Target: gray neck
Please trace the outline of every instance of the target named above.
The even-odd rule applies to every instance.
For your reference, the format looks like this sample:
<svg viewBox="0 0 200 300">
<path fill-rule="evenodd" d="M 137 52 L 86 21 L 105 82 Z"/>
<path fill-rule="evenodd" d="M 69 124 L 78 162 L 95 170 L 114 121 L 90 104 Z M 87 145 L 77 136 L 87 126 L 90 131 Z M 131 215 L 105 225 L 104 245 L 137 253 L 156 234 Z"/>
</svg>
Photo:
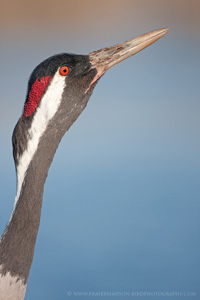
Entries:
<svg viewBox="0 0 200 300">
<path fill-rule="evenodd" d="M 44 158 L 43 160 L 38 150 L 28 169 L 18 201 L 14 210 L 10 221 L 2 237 L 0 245 L 0 264 L 2 268 L 1 272 L 4 276 L 8 271 L 13 276 L 22 279 L 26 285 L 28 277 L 33 257 L 35 244 L 40 222 L 43 193 L 43 188 L 46 178 L 49 166 L 54 155 L 48 155 L 48 160 Z"/>
<path fill-rule="evenodd" d="M 40 222 L 44 185 L 48 172 L 51 163 L 56 150 L 62 137 L 66 130 L 66 127 L 59 131 L 55 130 L 53 119 L 39 142 L 38 148 L 33 157 L 27 171 L 22 187 L 19 198 L 17 202 L 10 221 L 1 239 L 0 246 L 0 266 L 2 266 L 0 271 L 4 276 L 8 271 L 13 276 L 20 278 L 26 285 L 28 278 L 30 269 L 33 258 L 35 244 Z"/>
<path fill-rule="evenodd" d="M 23 300 L 25 295 L 28 278 L 33 258 L 36 239 L 39 227 L 42 203 L 43 187 L 47 173 L 45 168 L 41 175 L 39 173 L 36 167 L 35 169 L 36 160 L 33 160 L 27 172 L 22 190 L 18 201 L 14 210 L 10 221 L 2 237 L 0 244 L 0 300 Z M 39 176 L 41 181 L 37 180 L 37 187 L 35 184 L 35 180 L 33 180 Z"/>
<path fill-rule="evenodd" d="M 23 300 L 25 295 L 26 287 L 29 274 L 33 258 L 35 245 L 40 222 L 44 184 L 48 173 L 49 168 L 58 145 L 63 135 L 66 130 L 60 131 L 58 135 L 52 134 L 55 130 L 52 122 L 42 137 L 37 150 L 29 166 L 23 183 L 21 192 L 9 223 L 1 239 L 0 246 L 0 300 Z"/>
<path fill-rule="evenodd" d="M 77 84 L 72 77 L 71 82 L 72 87 L 70 90 L 72 94 L 66 93 L 68 98 L 64 97 L 59 109 L 53 118 L 49 123 L 39 142 L 37 149 L 28 167 L 17 203 L 9 223 L 0 241 L 0 300 L 23 300 L 24 298 L 28 278 L 33 258 L 36 239 L 39 227 L 40 220 L 44 185 L 50 165 L 60 141 L 65 133 L 79 116 L 85 107 L 94 88 L 95 84 L 90 88 L 89 92 L 85 93 L 85 85 Z M 23 125 L 23 119 L 21 119 L 18 124 L 15 133 L 19 134 Z M 91 81 L 96 72 L 92 71 L 89 75 Z M 88 80 L 86 75 L 81 81 Z M 20 143 L 18 149 L 22 149 Z M 21 139 L 17 139 L 18 144 Z M 82 96 L 80 98 L 80 91 Z"/>
</svg>

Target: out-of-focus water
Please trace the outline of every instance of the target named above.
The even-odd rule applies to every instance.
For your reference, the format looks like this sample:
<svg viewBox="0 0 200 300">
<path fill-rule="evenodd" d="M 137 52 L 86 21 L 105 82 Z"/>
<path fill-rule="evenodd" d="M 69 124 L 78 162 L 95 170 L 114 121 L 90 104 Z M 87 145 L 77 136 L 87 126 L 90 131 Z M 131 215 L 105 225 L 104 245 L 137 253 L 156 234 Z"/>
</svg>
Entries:
<svg viewBox="0 0 200 300">
<path fill-rule="evenodd" d="M 81 28 L 82 24 L 77 21 L 75 28 L 75 38 L 67 25 L 65 36 L 59 35 L 61 24 L 52 33 L 47 30 L 51 20 L 46 17 L 43 29 L 36 36 L 34 24 L 28 26 L 26 34 L 22 35 L 16 25 L 17 35 L 5 27 L 1 47 L 1 109 L 0 113 L 1 155 L 1 173 L 0 229 L 3 233 L 11 212 L 15 194 L 15 171 L 12 159 L 11 138 L 13 128 L 22 110 L 26 92 L 27 79 L 35 65 L 52 54 L 64 51 L 84 53 L 128 39 L 142 33 L 167 26 L 171 28 L 168 34 L 155 44 L 109 71 L 99 82 L 84 112 L 64 137 L 53 161 L 45 187 L 41 224 L 37 241 L 35 255 L 30 275 L 26 299 L 66 299 L 72 297 L 98 298 L 106 299 L 132 296 L 130 292 L 181 292 L 180 298 L 185 298 L 184 292 L 188 292 L 187 299 L 194 299 L 194 294 L 199 294 L 199 225 L 200 191 L 199 184 L 200 176 L 199 99 L 200 57 L 199 53 L 200 39 L 196 32 L 197 23 L 192 13 L 195 8 L 191 0 L 191 11 L 182 6 L 183 18 L 174 16 L 180 6 L 164 1 L 164 7 L 157 1 L 151 1 L 155 11 L 148 14 L 145 9 L 146 21 L 135 17 L 142 11 L 138 1 L 124 1 L 124 7 L 120 6 L 123 18 L 122 27 L 115 17 L 111 18 L 111 5 L 104 16 L 96 15 L 96 20 L 91 23 L 93 28 L 89 35 Z M 99 28 L 101 21 L 106 23 L 110 33 L 103 34 Z M 133 7 L 133 19 L 124 17 L 130 15 L 130 7 Z M 75 292 L 93 292 L 97 294 L 76 294 Z M 97 8 L 90 6 L 91 15 Z M 76 18 L 75 11 L 69 11 L 65 14 L 71 13 Z M 146 299 L 145 295 L 141 294 L 139 299 Z M 138 20 L 138 28 L 135 28 L 135 20 Z M 84 28 L 89 28 L 87 19 Z"/>
</svg>

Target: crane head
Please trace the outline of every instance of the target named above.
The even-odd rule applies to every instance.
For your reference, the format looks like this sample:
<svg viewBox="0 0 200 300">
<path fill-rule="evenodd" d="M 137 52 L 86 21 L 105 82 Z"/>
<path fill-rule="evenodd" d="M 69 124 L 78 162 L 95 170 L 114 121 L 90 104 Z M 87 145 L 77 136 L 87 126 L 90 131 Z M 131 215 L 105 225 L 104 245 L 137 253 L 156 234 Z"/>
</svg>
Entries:
<svg viewBox="0 0 200 300">
<path fill-rule="evenodd" d="M 104 73 L 114 65 L 131 56 L 158 40 L 167 33 L 167 29 L 159 29 L 122 43 L 92 52 L 87 55 L 79 55 L 62 53 L 51 57 L 45 60 L 36 67 L 32 73 L 29 80 L 27 94 L 23 112 L 13 132 L 13 153 L 18 176 L 18 193 L 16 198 L 18 198 L 24 178 L 31 162 L 34 157 L 43 157 L 43 166 L 45 165 L 44 161 L 46 158 L 46 167 L 47 171 L 57 147 L 66 130 L 68 130 L 84 109 L 97 82 Z"/>
</svg>

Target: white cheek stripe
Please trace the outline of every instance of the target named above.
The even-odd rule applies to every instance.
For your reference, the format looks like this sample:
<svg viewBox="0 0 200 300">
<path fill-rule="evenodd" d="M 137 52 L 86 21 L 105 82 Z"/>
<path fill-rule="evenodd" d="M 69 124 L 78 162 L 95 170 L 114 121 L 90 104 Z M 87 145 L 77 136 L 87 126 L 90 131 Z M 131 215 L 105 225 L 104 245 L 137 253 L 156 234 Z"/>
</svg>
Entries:
<svg viewBox="0 0 200 300">
<path fill-rule="evenodd" d="M 53 117 L 57 111 L 59 106 L 61 102 L 63 92 L 65 85 L 65 77 L 60 75 L 58 70 L 51 81 L 50 84 L 41 100 L 33 119 L 32 124 L 28 132 L 28 141 L 27 148 L 19 159 L 19 162 L 17 168 L 17 193 L 15 199 L 14 208 L 19 198 L 22 186 L 29 165 L 38 147 L 39 141 L 41 137 L 46 129 L 49 122 Z"/>
</svg>

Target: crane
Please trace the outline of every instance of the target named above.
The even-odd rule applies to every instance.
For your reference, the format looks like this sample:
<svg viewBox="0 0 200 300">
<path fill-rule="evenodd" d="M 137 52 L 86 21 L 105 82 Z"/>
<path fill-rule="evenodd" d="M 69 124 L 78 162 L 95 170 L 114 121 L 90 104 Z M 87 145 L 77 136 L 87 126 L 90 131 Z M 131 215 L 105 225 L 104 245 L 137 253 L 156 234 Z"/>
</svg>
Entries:
<svg viewBox="0 0 200 300">
<path fill-rule="evenodd" d="M 119 44 L 92 52 L 87 55 L 80 55 L 63 53 L 50 57 L 39 64 L 33 71 L 30 77 L 28 84 L 27 94 L 22 114 L 17 123 L 14 129 L 12 138 L 13 150 L 13 154 L 17 176 L 17 190 L 12 214 L 0 241 L 0 300 L 24 300 L 29 274 L 33 258 L 35 245 L 39 227 L 40 221 L 44 185 L 48 174 L 48 171 L 58 146 L 63 136 L 85 108 L 97 82 L 106 71 L 116 64 L 138 52 L 156 41 L 167 33 L 167 28 L 156 30 Z"/>
</svg>

